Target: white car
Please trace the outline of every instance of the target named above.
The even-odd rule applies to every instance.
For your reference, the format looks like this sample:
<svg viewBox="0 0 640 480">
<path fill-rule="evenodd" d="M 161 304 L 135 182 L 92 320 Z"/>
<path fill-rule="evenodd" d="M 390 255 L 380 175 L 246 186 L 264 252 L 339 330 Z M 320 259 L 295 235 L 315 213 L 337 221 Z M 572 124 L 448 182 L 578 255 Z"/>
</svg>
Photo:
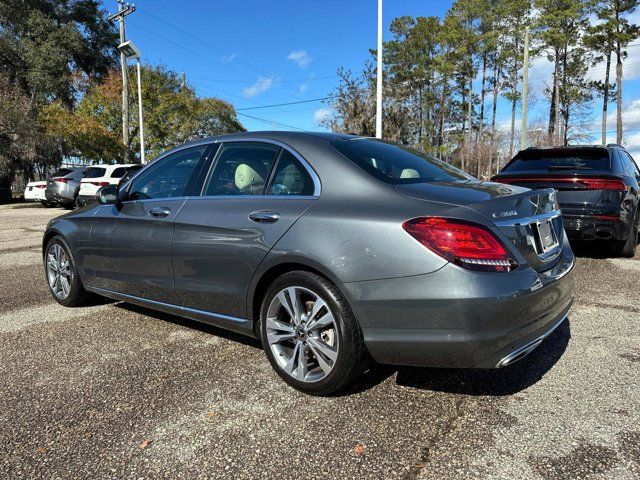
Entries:
<svg viewBox="0 0 640 480">
<path fill-rule="evenodd" d="M 24 193 L 24 199 L 27 201 L 40 202 L 44 205 L 48 204 L 45 194 L 45 190 L 47 185 L 47 181 L 34 181 L 27 183 Z"/>
<path fill-rule="evenodd" d="M 98 165 L 89 167 L 81 181 L 78 196 L 76 202 L 77 206 L 83 206 L 95 200 L 97 191 L 102 187 L 114 184 L 118 184 L 121 178 L 132 169 L 140 168 L 140 164 L 116 164 L 114 165 Z"/>
</svg>

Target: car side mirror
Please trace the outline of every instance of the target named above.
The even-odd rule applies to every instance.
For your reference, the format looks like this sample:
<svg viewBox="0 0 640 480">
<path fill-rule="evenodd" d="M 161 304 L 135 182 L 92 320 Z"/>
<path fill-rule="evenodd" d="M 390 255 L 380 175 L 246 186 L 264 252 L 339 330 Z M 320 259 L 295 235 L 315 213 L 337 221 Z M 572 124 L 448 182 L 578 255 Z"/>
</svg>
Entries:
<svg viewBox="0 0 640 480">
<path fill-rule="evenodd" d="M 98 203 L 102 205 L 115 204 L 117 203 L 119 190 L 117 185 L 109 185 L 101 188 L 97 191 L 96 195 Z"/>
</svg>

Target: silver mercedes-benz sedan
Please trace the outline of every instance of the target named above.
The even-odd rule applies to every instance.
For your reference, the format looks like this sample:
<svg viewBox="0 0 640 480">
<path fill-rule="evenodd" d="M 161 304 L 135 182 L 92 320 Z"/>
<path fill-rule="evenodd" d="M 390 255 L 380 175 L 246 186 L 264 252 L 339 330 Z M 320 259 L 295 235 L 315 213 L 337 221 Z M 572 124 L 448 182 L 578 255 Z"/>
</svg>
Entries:
<svg viewBox="0 0 640 480">
<path fill-rule="evenodd" d="M 54 298 L 64 306 L 80 306 L 96 294 L 201 321 L 261 339 L 267 357 L 278 374 L 291 386 L 315 395 L 329 394 L 352 382 L 374 360 L 381 363 L 462 368 L 495 368 L 509 365 L 529 353 L 565 319 L 572 303 L 574 257 L 567 240 L 554 189 L 533 190 L 477 180 L 448 164 L 401 145 L 349 135 L 275 132 L 260 132 L 210 138 L 178 147 L 160 156 L 123 185 L 103 187 L 98 203 L 52 220 L 43 237 L 43 253 L 46 277 Z"/>
</svg>

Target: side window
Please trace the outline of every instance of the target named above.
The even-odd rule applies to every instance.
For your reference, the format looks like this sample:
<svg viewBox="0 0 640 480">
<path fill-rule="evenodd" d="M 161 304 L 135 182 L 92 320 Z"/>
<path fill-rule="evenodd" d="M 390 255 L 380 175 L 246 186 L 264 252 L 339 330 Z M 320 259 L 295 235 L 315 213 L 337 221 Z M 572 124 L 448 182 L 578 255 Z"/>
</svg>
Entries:
<svg viewBox="0 0 640 480">
<path fill-rule="evenodd" d="M 628 153 L 624 152 L 622 155 L 627 158 L 626 164 L 627 162 L 627 169 L 629 174 L 632 175 L 636 176 L 640 175 L 640 171 L 637 164 L 636 163 L 633 159 Z"/>
<path fill-rule="evenodd" d="M 124 176 L 127 172 L 128 171 L 128 167 L 118 167 L 113 170 L 110 177 L 113 178 L 120 178 Z"/>
<path fill-rule="evenodd" d="M 296 158 L 293 154 L 286 150 L 283 150 L 271 182 L 267 190 L 267 194 L 274 195 L 298 195 L 309 196 L 314 194 L 314 186 L 313 181 L 308 172 Z"/>
<path fill-rule="evenodd" d="M 210 176 L 204 190 L 204 196 L 227 195 L 263 195 L 269 175 L 281 147 L 265 143 L 253 142 L 234 142 L 221 145 L 211 176 Z"/>
<path fill-rule="evenodd" d="M 207 147 L 207 145 L 186 149 L 175 153 L 163 159 L 156 165 L 148 169 L 135 179 L 131 185 L 127 198 L 129 200 L 137 200 L 176 197 L 183 196 L 185 188 L 194 170 Z"/>
</svg>

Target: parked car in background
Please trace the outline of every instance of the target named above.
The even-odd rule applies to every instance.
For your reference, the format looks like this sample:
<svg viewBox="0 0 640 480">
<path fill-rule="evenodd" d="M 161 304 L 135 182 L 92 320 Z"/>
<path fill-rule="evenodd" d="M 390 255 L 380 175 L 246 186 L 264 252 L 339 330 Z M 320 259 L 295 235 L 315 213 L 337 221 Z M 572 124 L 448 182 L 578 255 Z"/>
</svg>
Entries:
<svg viewBox="0 0 640 480">
<path fill-rule="evenodd" d="M 130 171 L 139 169 L 142 166 L 138 164 L 117 164 L 113 165 L 98 165 L 89 167 L 80 183 L 80 187 L 76 202 L 76 206 L 83 206 L 96 201 L 96 194 L 99 189 L 106 186 L 118 184 L 121 179 Z"/>
<path fill-rule="evenodd" d="M 639 193 L 640 171 L 635 161 L 622 146 L 610 144 L 606 146 L 581 146 L 530 148 L 519 152 L 492 180 L 503 183 L 537 189 L 550 187 L 556 189 L 564 220 L 564 225 L 570 239 L 589 240 L 597 239 L 608 240 L 611 253 L 618 256 L 633 257 L 636 250 L 640 220 Z"/>
<path fill-rule="evenodd" d="M 531 190 L 497 183 L 481 182 L 454 167 L 407 147 L 369 138 L 325 133 L 255 132 L 206 139 L 181 146 L 160 156 L 120 189 L 115 185 L 103 187 L 97 205 L 51 220 L 43 237 L 44 268 L 52 296 L 63 306 L 78 306 L 96 294 L 175 314 L 260 338 L 271 365 L 287 383 L 309 394 L 324 395 L 346 386 L 366 368 L 369 355 L 379 363 L 464 368 L 500 368 L 525 357 L 565 320 L 573 301 L 573 257 L 553 189 Z"/>
<path fill-rule="evenodd" d="M 27 183 L 24 193 L 24 197 L 25 201 L 40 202 L 45 206 L 49 205 L 45 195 L 45 191 L 47 183 L 46 181 L 34 181 Z"/>
<path fill-rule="evenodd" d="M 66 208 L 74 208 L 79 190 L 81 180 L 88 167 L 81 167 L 73 169 L 60 169 L 49 178 L 47 180 L 47 186 L 45 190 L 45 195 L 48 202 L 62 206 Z"/>
</svg>

